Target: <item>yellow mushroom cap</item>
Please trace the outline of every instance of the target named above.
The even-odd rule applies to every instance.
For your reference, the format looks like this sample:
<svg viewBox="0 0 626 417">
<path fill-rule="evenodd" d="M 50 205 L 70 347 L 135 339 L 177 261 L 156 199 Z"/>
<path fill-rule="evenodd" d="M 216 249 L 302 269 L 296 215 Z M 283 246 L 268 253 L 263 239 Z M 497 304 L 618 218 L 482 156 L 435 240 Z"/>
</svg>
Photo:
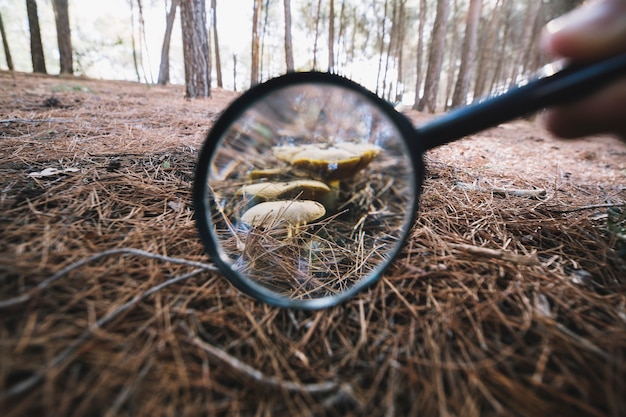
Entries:
<svg viewBox="0 0 626 417">
<path fill-rule="evenodd" d="M 286 200 L 280 201 L 264 202 L 256 205 L 247 210 L 241 217 L 241 221 L 246 224 L 256 227 L 263 226 L 271 226 L 282 220 L 288 223 L 288 225 L 298 227 L 320 218 L 325 215 L 326 211 L 323 205 L 315 201 L 307 200 Z"/>
<path fill-rule="evenodd" d="M 294 197 L 299 196 L 300 198 L 307 199 L 311 198 L 318 194 L 323 194 L 329 192 L 330 188 L 325 184 L 319 181 L 311 180 L 296 180 L 287 182 L 264 182 L 245 185 L 238 190 L 237 194 L 252 198 L 255 197 L 265 200 L 280 198 Z"/>
<path fill-rule="evenodd" d="M 311 144 L 296 146 L 281 146 L 273 148 L 274 154 L 277 158 L 290 164 L 297 170 L 306 173 L 312 177 L 328 181 L 344 179 L 352 176 L 367 166 L 380 152 L 380 148 L 372 144 L 343 142 L 328 146 L 320 144 Z"/>
</svg>

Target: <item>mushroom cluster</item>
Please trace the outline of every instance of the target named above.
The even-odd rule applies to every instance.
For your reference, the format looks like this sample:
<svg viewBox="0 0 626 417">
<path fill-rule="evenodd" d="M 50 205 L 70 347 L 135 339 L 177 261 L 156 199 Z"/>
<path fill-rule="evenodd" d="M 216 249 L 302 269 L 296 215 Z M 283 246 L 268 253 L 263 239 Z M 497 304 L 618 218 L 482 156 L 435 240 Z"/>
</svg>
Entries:
<svg viewBox="0 0 626 417">
<path fill-rule="evenodd" d="M 282 222 L 286 222 L 289 236 L 297 234 L 303 226 L 326 215 L 327 209 L 335 208 L 340 181 L 352 177 L 367 166 L 380 153 L 380 148 L 374 145 L 344 142 L 333 144 L 310 144 L 294 146 L 274 146 L 273 155 L 279 160 L 287 163 L 287 167 L 250 171 L 249 177 L 257 182 L 242 186 L 237 193 L 248 201 L 250 206 L 241 217 L 242 222 L 253 227 L 271 228 Z M 303 179 L 287 181 L 276 181 L 275 179 L 286 173 L 291 174 Z"/>
</svg>

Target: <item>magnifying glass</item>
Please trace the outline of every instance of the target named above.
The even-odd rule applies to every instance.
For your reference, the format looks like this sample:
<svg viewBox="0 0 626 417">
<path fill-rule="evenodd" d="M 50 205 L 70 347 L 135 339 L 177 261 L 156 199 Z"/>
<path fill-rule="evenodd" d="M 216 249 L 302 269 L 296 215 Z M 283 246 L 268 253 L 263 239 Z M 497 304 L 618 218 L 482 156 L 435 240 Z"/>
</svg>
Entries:
<svg viewBox="0 0 626 417">
<path fill-rule="evenodd" d="M 200 153 L 194 181 L 193 196 L 197 227 L 208 254 L 230 282 L 246 294 L 273 305 L 291 308 L 318 309 L 338 304 L 377 281 L 402 248 L 416 217 L 424 173 L 423 152 L 438 146 L 544 108 L 578 99 L 626 74 L 626 54 L 587 66 L 570 67 L 549 76 L 532 80 L 505 93 L 453 111 L 417 129 L 388 103 L 360 85 L 340 76 L 321 72 L 290 73 L 255 86 L 239 97 L 223 112 L 209 133 Z"/>
</svg>

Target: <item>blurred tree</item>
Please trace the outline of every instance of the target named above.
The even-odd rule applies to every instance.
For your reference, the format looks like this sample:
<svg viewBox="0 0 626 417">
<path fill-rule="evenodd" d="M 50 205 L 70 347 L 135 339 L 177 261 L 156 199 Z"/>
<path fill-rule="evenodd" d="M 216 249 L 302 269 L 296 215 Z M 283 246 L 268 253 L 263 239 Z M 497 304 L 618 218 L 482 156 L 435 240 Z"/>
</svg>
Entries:
<svg viewBox="0 0 626 417">
<path fill-rule="evenodd" d="M 437 106 L 437 98 L 440 78 L 443 67 L 443 62 L 445 50 L 445 42 L 448 19 L 450 9 L 449 0 L 437 0 L 437 10 L 433 30 L 432 39 L 429 52 L 428 65 L 425 81 L 425 89 L 424 96 L 419 105 L 418 110 L 423 111 L 426 107 L 430 113 L 434 113 Z"/>
<path fill-rule="evenodd" d="M 294 72 L 293 44 L 292 46 L 291 20 L 291 9 L 290 0 L 284 0 L 284 6 L 285 28 L 285 48 L 286 70 L 288 72 Z"/>
<path fill-rule="evenodd" d="M 221 61 L 219 45 L 218 37 L 217 20 L 217 13 L 216 0 L 211 0 L 211 8 L 212 24 L 214 39 L 214 49 L 216 70 L 217 82 L 217 87 L 222 88 L 223 84 L 222 74 Z"/>
<path fill-rule="evenodd" d="M 427 11 L 427 4 L 426 0 L 421 0 L 420 5 L 418 22 L 418 39 L 416 55 L 416 73 L 415 96 L 414 103 L 412 107 L 415 111 L 419 109 L 422 98 L 422 87 L 423 73 L 422 69 L 423 65 L 424 45 L 425 26 Z"/>
<path fill-rule="evenodd" d="M 0 35 L 2 38 L 3 47 L 7 64 L 8 68 L 10 71 L 14 71 L 13 61 L 11 55 L 10 50 L 3 23 L 1 13 L 0 16 Z"/>
<path fill-rule="evenodd" d="M 260 49 L 258 28 L 259 24 L 259 18 L 261 11 L 261 7 L 262 3 L 261 0 L 253 0 L 253 11 L 252 32 L 251 55 L 251 80 L 250 84 L 253 86 L 259 83 L 259 47 Z"/>
<path fill-rule="evenodd" d="M 186 98 L 209 97 L 211 92 L 210 88 L 211 82 L 211 64 L 207 30 L 206 9 L 205 0 L 182 0 L 180 5 L 181 7 L 181 20 L 185 74 L 186 94 Z"/>
<path fill-rule="evenodd" d="M 335 18 L 334 13 L 334 0 L 330 0 L 329 25 L 328 53 L 328 72 L 334 72 L 335 68 L 334 57 L 334 43 L 335 39 L 334 32 L 334 22 Z"/>
<path fill-rule="evenodd" d="M 27 11 L 29 24 L 30 35 L 31 58 L 32 62 L 33 72 L 40 73 L 47 73 L 41 37 L 38 14 L 36 0 L 26 0 Z"/>
<path fill-rule="evenodd" d="M 55 18 L 57 34 L 57 39 L 60 58 L 60 74 L 73 74 L 73 66 L 72 47 L 70 26 L 69 21 L 68 0 L 53 0 L 52 4 L 53 6 Z"/>
<path fill-rule="evenodd" d="M 468 13 L 462 50 L 461 53 L 461 62 L 453 96 L 451 106 L 455 107 L 466 104 L 467 99 L 469 92 L 471 78 L 476 55 L 478 26 L 480 18 L 482 4 L 482 0 L 470 0 L 469 9 Z"/>
<path fill-rule="evenodd" d="M 169 11 L 166 14 L 166 25 L 163 43 L 162 45 L 160 65 L 158 79 L 158 84 L 165 85 L 170 82 L 170 76 L 169 53 L 171 41 L 171 37 L 177 8 L 181 0 L 171 0 Z"/>
</svg>

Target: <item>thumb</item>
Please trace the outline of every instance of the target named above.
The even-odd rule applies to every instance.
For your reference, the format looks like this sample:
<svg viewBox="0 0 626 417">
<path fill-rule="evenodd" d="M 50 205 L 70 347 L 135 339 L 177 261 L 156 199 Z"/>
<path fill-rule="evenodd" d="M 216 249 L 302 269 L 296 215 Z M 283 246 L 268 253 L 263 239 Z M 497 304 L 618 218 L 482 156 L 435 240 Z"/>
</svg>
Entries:
<svg viewBox="0 0 626 417">
<path fill-rule="evenodd" d="M 548 23 L 543 31 L 540 43 L 541 49 L 548 55 L 555 58 L 568 58 L 573 61 L 582 62 L 594 61 L 611 56 L 626 50 L 626 0 L 597 0 L 589 3 Z"/>
</svg>

